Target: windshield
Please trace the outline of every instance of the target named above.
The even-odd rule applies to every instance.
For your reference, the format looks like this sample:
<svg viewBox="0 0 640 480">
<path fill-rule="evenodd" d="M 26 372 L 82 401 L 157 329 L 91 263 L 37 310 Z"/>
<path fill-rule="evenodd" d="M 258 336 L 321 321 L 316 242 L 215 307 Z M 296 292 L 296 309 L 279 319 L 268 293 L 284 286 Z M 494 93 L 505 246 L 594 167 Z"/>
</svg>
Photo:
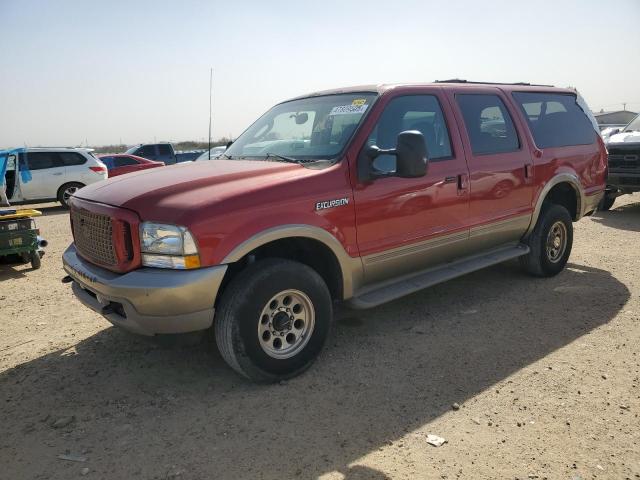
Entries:
<svg viewBox="0 0 640 480">
<path fill-rule="evenodd" d="M 196 161 L 209 160 L 209 158 L 213 159 L 218 157 L 226 150 L 226 146 L 218 146 L 220 147 L 215 147 L 211 148 L 210 152 L 210 154 L 208 150 L 204 152 L 199 156 L 196 159 Z"/>
<path fill-rule="evenodd" d="M 300 162 L 336 158 L 341 152 L 375 99 L 376 93 L 357 93 L 355 94 L 340 94 L 305 98 L 276 105 L 253 124 L 226 150 L 223 157 L 240 158 L 255 157 L 272 160 L 285 157 L 289 160 L 295 160 Z"/>
<path fill-rule="evenodd" d="M 623 131 L 626 132 L 636 131 L 640 131 L 640 115 L 638 115 L 625 127 Z"/>
</svg>

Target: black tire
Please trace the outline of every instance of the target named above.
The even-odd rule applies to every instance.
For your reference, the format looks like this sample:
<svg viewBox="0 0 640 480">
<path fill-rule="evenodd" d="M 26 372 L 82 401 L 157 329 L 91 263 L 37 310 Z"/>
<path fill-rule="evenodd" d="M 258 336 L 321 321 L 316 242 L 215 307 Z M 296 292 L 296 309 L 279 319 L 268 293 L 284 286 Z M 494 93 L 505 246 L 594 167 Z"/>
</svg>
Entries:
<svg viewBox="0 0 640 480">
<path fill-rule="evenodd" d="M 555 276 L 563 270 L 571 253 L 573 238 L 573 228 L 571 216 L 564 206 L 553 204 L 546 204 L 543 208 L 533 231 L 525 243 L 530 247 L 530 251 L 527 255 L 520 257 L 520 263 L 526 272 L 534 276 L 545 277 Z M 564 227 L 564 238 L 562 242 L 565 247 L 554 248 L 553 244 L 548 245 L 549 240 L 555 240 L 556 236 L 550 237 L 551 229 L 562 231 Z M 563 227 L 557 223 L 562 223 Z"/>
<path fill-rule="evenodd" d="M 70 189 L 74 189 L 76 190 L 80 189 L 86 185 L 78 182 L 71 182 L 62 185 L 59 189 L 57 193 L 57 198 L 64 208 L 69 208 L 68 201 L 67 197 Z"/>
<path fill-rule="evenodd" d="M 601 201 L 598 206 L 598 210 L 603 211 L 607 211 L 611 209 L 617 197 L 611 195 L 605 194 L 605 195 Z"/>
<path fill-rule="evenodd" d="M 306 265 L 286 259 L 265 259 L 251 264 L 231 281 L 224 291 L 215 315 L 214 326 L 216 342 L 223 359 L 237 372 L 255 382 L 270 383 L 293 377 L 308 369 L 320 353 L 329 334 L 332 321 L 332 302 L 328 288 L 318 273 Z M 275 329 L 277 314 L 272 299 L 289 290 L 301 292 L 310 303 L 314 320 L 308 322 L 312 329 L 307 335 L 299 335 L 293 343 L 298 342 L 301 349 L 289 358 L 274 358 L 264 346 L 264 336 L 260 339 L 259 332 L 261 328 Z M 282 327 L 282 331 L 274 332 L 274 337 L 269 336 L 274 346 L 278 336 L 287 333 L 286 340 L 281 338 L 280 344 L 289 349 L 287 327 Z M 290 322 L 284 314 L 289 330 L 298 321 L 292 313 Z M 266 309 L 273 309 L 270 315 L 263 315 Z M 267 321 L 261 322 L 267 316 Z"/>
<path fill-rule="evenodd" d="M 36 270 L 40 268 L 41 266 L 41 258 L 38 252 L 39 251 L 33 251 L 30 256 L 30 261 L 32 268 L 32 269 Z"/>
</svg>

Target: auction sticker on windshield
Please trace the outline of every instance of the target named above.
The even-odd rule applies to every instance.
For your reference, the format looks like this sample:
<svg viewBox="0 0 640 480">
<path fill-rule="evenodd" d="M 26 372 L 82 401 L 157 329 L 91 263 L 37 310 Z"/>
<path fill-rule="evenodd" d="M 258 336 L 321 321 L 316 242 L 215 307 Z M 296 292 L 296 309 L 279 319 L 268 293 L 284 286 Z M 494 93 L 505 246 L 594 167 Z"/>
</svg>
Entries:
<svg viewBox="0 0 640 480">
<path fill-rule="evenodd" d="M 366 110 L 368 106 L 367 104 L 352 104 L 348 105 L 336 106 L 332 108 L 329 114 L 331 116 L 337 115 L 352 114 L 363 114 Z"/>
</svg>

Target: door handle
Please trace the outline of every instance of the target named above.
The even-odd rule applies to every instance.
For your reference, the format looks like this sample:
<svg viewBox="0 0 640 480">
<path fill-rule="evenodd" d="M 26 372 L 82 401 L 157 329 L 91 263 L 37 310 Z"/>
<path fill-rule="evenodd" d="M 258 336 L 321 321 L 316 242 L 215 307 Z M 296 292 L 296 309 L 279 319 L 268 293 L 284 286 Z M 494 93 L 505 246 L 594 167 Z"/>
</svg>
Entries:
<svg viewBox="0 0 640 480">
<path fill-rule="evenodd" d="M 457 177 L 457 192 L 459 196 L 462 196 L 468 193 L 469 188 L 469 184 L 468 175 L 466 174 L 459 174 Z"/>
<path fill-rule="evenodd" d="M 526 163 L 524 167 L 525 171 L 525 178 L 532 178 L 533 176 L 533 164 L 529 163 Z"/>
<path fill-rule="evenodd" d="M 62 175 L 62 172 L 58 172 L 51 174 L 57 176 Z"/>
<path fill-rule="evenodd" d="M 458 177 L 456 176 L 447 176 L 446 178 L 445 176 L 444 182 L 445 184 L 450 183 L 454 183 L 456 182 Z"/>
</svg>

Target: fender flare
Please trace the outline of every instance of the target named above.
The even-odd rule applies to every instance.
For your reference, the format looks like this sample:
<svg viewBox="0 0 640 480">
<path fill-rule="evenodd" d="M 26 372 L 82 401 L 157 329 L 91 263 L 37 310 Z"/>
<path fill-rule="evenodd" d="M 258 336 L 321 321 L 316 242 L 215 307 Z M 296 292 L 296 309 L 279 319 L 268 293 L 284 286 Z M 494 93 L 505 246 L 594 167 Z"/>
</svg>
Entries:
<svg viewBox="0 0 640 480">
<path fill-rule="evenodd" d="M 221 263 L 226 264 L 238 261 L 257 248 L 268 243 L 279 240 L 293 237 L 310 239 L 318 241 L 331 250 L 338 262 L 342 274 L 343 299 L 351 298 L 356 290 L 361 284 L 363 276 L 362 260 L 358 257 L 354 258 L 349 255 L 337 238 L 327 231 L 319 227 L 305 224 L 288 224 L 274 227 L 258 232 L 238 245 L 224 257 Z"/>
<path fill-rule="evenodd" d="M 577 202 L 576 209 L 576 217 L 572 220 L 577 221 L 583 216 L 583 209 L 585 205 L 585 194 L 579 181 L 577 175 L 570 173 L 560 173 L 552 178 L 542 189 L 538 197 L 529 227 L 525 233 L 525 237 L 529 236 L 532 232 L 536 225 L 541 212 L 542 206 L 550 191 L 557 185 L 563 183 L 567 183 L 575 190 Z"/>
</svg>

